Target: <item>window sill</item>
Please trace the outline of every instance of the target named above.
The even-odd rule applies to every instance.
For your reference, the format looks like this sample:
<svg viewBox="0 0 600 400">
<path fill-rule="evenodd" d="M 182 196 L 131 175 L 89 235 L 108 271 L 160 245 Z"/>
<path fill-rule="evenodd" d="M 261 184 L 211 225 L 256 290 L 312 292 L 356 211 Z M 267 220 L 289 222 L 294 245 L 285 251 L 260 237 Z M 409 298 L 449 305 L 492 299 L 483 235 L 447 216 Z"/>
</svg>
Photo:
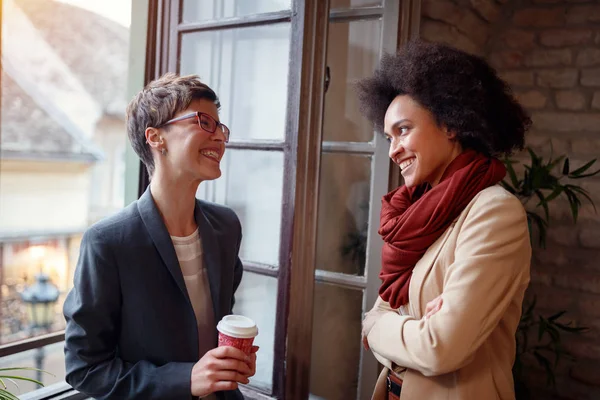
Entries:
<svg viewBox="0 0 600 400">
<path fill-rule="evenodd" d="M 70 385 L 63 381 L 64 382 L 59 382 L 19 396 L 19 400 L 84 400 L 89 398 L 73 389 Z"/>
<path fill-rule="evenodd" d="M 240 386 L 240 390 L 242 393 L 244 397 L 244 399 L 253 400 L 274 400 L 274 398 L 260 392 L 249 387 L 244 386 Z"/>
<path fill-rule="evenodd" d="M 19 396 L 19 400 L 87 400 L 89 398 L 73 389 L 70 385 L 63 381 Z M 273 400 L 274 398 L 261 393 L 246 387 L 241 387 L 240 389 L 245 399 L 252 400 Z"/>
</svg>

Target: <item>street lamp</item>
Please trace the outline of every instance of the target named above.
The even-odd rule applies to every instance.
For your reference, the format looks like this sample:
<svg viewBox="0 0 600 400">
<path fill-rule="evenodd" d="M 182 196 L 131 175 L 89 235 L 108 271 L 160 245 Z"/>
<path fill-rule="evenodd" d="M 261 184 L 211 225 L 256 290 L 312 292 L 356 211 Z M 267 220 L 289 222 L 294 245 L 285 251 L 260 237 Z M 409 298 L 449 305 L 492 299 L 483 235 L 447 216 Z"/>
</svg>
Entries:
<svg viewBox="0 0 600 400">
<path fill-rule="evenodd" d="M 54 319 L 54 306 L 59 296 L 59 291 L 57 287 L 50 282 L 48 275 L 40 273 L 35 276 L 36 280 L 34 284 L 24 289 L 20 296 L 26 304 L 29 321 L 30 333 L 32 336 L 35 329 L 40 329 L 47 332 L 51 326 Z M 36 349 L 35 361 L 37 370 L 41 370 L 43 365 L 44 351 L 43 346 Z M 37 380 L 41 382 L 42 376 L 41 371 L 37 371 Z"/>
</svg>

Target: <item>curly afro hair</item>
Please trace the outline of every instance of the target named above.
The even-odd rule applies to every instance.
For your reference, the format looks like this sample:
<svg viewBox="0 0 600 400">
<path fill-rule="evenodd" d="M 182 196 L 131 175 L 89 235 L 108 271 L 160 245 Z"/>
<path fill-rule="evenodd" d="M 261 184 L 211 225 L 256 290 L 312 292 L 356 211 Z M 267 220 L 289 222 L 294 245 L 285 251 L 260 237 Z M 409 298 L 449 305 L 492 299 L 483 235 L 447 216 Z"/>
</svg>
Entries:
<svg viewBox="0 0 600 400">
<path fill-rule="evenodd" d="M 379 69 L 375 71 L 374 76 L 361 80 L 356 84 L 362 113 L 375 125 L 376 130 L 382 131 L 385 114 L 391 102 L 399 95 L 407 95 L 431 112 L 439 126 L 445 125 L 450 131 L 455 132 L 463 149 L 473 149 L 489 156 L 508 155 L 523 148 L 525 131 L 531 126 L 531 120 L 526 112 L 513 96 L 510 88 L 483 59 L 443 44 L 416 40 L 409 43 L 395 55 L 387 54 L 383 56 Z"/>
</svg>

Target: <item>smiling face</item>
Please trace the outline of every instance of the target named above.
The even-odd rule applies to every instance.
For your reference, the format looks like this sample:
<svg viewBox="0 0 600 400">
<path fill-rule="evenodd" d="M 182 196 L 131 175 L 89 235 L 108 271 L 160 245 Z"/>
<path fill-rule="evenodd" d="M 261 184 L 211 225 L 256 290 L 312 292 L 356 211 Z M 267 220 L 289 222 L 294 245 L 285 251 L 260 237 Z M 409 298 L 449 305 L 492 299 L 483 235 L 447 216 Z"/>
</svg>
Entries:
<svg viewBox="0 0 600 400">
<path fill-rule="evenodd" d="M 441 127 L 437 124 L 433 115 L 426 109 L 421 106 L 408 95 L 400 95 L 395 98 L 389 106 L 386 112 L 384 123 L 385 136 L 390 142 L 389 156 L 401 169 L 401 173 L 407 187 L 414 187 L 426 182 L 434 186 L 439 182 L 445 170 L 452 160 L 462 152 L 461 146 L 455 138 L 455 134 L 449 133 L 445 127 Z"/>
<path fill-rule="evenodd" d="M 225 150 L 225 137 L 221 130 L 217 129 L 213 134 L 199 127 L 198 119 L 195 117 L 175 122 L 166 127 L 161 129 L 167 152 L 167 156 L 158 155 L 162 159 L 157 163 L 157 168 L 163 167 L 171 179 L 185 178 L 195 181 L 213 180 L 221 176 L 220 162 Z M 218 110 L 214 102 L 204 99 L 199 99 L 191 102 L 188 108 L 176 114 L 174 118 L 195 112 L 201 112 L 209 115 L 219 122 Z"/>
</svg>

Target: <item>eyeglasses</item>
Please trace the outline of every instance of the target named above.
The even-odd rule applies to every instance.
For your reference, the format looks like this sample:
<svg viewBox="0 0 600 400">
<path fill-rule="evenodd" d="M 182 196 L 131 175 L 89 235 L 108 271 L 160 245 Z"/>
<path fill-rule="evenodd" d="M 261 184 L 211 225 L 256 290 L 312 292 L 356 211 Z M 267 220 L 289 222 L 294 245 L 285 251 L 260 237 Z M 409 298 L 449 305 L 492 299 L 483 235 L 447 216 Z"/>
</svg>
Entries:
<svg viewBox="0 0 600 400">
<path fill-rule="evenodd" d="M 198 124 L 202 129 L 209 133 L 215 133 L 218 129 L 224 134 L 226 144 L 229 141 L 230 131 L 228 127 L 220 122 L 215 120 L 213 117 L 208 114 L 200 112 L 194 112 L 170 120 L 159 126 L 159 128 L 170 124 L 176 122 L 187 119 L 193 118 L 197 118 Z"/>
</svg>

